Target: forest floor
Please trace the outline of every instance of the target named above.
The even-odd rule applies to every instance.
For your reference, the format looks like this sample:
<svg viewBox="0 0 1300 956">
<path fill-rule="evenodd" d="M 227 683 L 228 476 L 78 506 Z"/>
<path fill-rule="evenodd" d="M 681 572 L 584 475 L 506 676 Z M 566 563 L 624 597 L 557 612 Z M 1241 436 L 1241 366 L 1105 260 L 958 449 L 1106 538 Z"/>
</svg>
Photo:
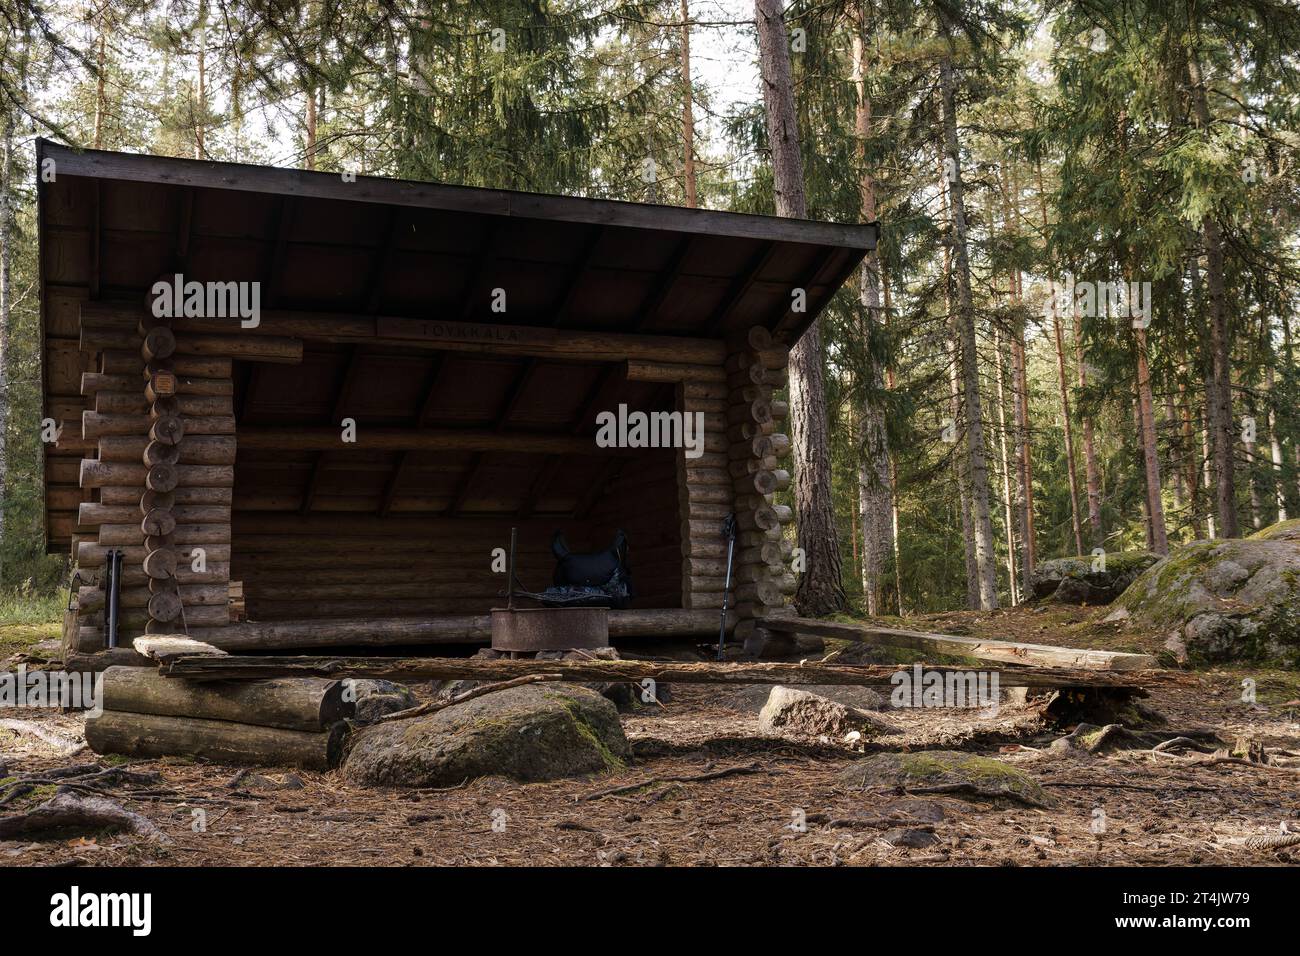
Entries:
<svg viewBox="0 0 1300 956">
<path fill-rule="evenodd" d="M 594 777 L 528 785 L 487 777 L 442 791 L 365 789 L 347 784 L 338 774 L 268 769 L 235 782 L 239 769 L 174 759 L 131 762 L 132 769 L 157 771 L 163 781 L 141 792 L 112 786 L 104 794 L 151 819 L 169 838 L 165 843 L 109 833 L 38 842 L 0 842 L 0 865 L 1046 865 L 1232 865 L 1297 863 L 1300 847 L 1260 852 L 1240 845 L 1245 838 L 1300 830 L 1300 715 L 1282 705 L 1300 696 L 1300 675 L 1293 671 L 1232 669 L 1189 672 L 1179 686 L 1156 688 L 1147 702 L 1175 728 L 1211 728 L 1228 742 L 1251 736 L 1269 752 L 1271 764 L 1208 763 L 1208 756 L 1132 750 L 1101 757 L 1067 755 L 1048 748 L 1069 729 L 1046 727 L 1033 705 L 1003 705 L 994 718 L 973 711 L 905 709 L 881 714 L 900 730 L 854 751 L 838 741 L 763 737 L 756 717 L 765 689 L 679 684 L 671 703 L 622 718 L 636 758 L 627 769 Z M 836 775 L 865 752 L 936 749 L 964 750 L 1000 759 L 1032 775 L 1054 799 L 1050 809 L 877 789 L 856 792 L 837 785 Z M 1161 642 L 1099 624 L 1104 611 L 1053 607 L 953 613 L 906 619 L 910 627 L 1062 645 L 1155 651 Z M 92 752 L 61 750 L 29 734 L 0 729 L 0 777 L 97 760 Z M 80 739 L 82 720 L 78 715 L 8 710 L 0 716 L 30 721 L 71 742 Z M 901 825 L 934 837 L 927 847 L 893 846 L 882 837 Z M 0 807 L 2 813 L 19 812 L 49 797 L 51 786 Z M 1257 682 L 1257 703 L 1243 703 L 1240 683 L 1248 677 Z M 493 830 L 494 811 L 505 811 L 505 829 Z"/>
</svg>

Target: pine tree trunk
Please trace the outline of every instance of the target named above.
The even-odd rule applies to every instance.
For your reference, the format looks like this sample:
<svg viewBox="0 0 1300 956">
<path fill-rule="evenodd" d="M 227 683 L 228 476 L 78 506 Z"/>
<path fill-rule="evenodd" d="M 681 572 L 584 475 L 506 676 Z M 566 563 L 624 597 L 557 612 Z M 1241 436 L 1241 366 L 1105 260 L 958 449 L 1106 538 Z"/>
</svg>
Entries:
<svg viewBox="0 0 1300 956">
<path fill-rule="evenodd" d="M 106 107 L 106 47 L 108 28 L 106 23 L 101 23 L 97 45 L 96 60 L 96 103 L 94 123 L 93 144 L 95 149 L 103 149 L 103 130 Z M 107 9 L 103 15 L 107 17 Z"/>
<path fill-rule="evenodd" d="M 1005 385 L 1005 361 L 1001 332 L 995 327 L 994 334 L 996 386 L 999 428 L 999 437 L 1004 509 L 1004 523 L 1008 540 L 1007 563 L 1009 586 L 1012 606 L 1020 604 L 1020 589 L 1016 567 L 1016 541 L 1010 458 L 1008 451 Z"/>
<path fill-rule="evenodd" d="M 1072 526 L 1077 554 L 1083 555 L 1084 551 L 1079 505 L 1078 481 L 1074 450 L 1073 427 L 1070 406 L 1062 324 L 1057 303 L 1056 286 L 1054 280 L 1051 285 L 1051 306 L 1058 376 L 1058 384 L 1063 417 L 1064 435 L 1070 497 Z M 1037 161 L 1035 165 L 1037 180 L 1041 222 L 1046 244 L 1049 225 L 1041 162 Z"/>
<path fill-rule="evenodd" d="M 958 371 L 959 361 L 959 352 L 954 340 L 954 347 L 950 362 L 950 409 L 956 441 L 953 450 L 952 461 L 955 481 L 957 485 L 962 532 L 964 561 L 966 576 L 966 607 L 977 610 L 980 606 L 980 581 L 972 517 L 969 473 L 966 467 L 966 452 L 961 443 L 965 428 L 960 379 Z"/>
<path fill-rule="evenodd" d="M 1139 434 L 1143 455 L 1146 490 L 1147 516 L 1150 527 L 1150 538 L 1151 550 L 1160 555 L 1168 554 L 1168 539 L 1164 515 L 1153 400 L 1148 359 L 1148 346 L 1145 328 L 1134 328 L 1137 357 L 1137 408 L 1139 420 Z"/>
<path fill-rule="evenodd" d="M 316 166 L 317 136 L 317 105 L 315 91 L 310 85 L 306 91 L 305 128 L 305 146 L 304 167 L 309 170 L 314 170 Z"/>
<path fill-rule="evenodd" d="M 206 0 L 200 0 L 198 8 L 196 24 L 197 28 L 197 79 L 195 113 L 195 159 L 206 159 L 205 130 L 205 122 L 207 114 L 206 53 L 206 27 L 208 8 Z"/>
<path fill-rule="evenodd" d="M 1275 390 L 1275 376 L 1272 364 L 1265 367 L 1268 408 L 1268 422 L 1270 441 L 1270 458 L 1273 480 L 1278 522 L 1288 521 L 1288 517 L 1283 470 L 1283 460 L 1281 440 L 1278 430 L 1277 400 Z"/>
<path fill-rule="evenodd" d="M 1181 463 L 1181 478 L 1189 510 L 1189 519 L 1194 540 L 1200 540 L 1203 535 L 1203 524 L 1201 516 L 1201 502 L 1199 476 L 1199 454 L 1197 448 L 1190 401 L 1187 391 L 1184 371 L 1179 380 L 1179 412 L 1181 420 L 1181 440 L 1183 457 Z"/>
<path fill-rule="evenodd" d="M 1011 379 L 1016 451 L 1015 460 L 1017 474 L 1016 501 L 1020 533 L 1022 591 L 1027 595 L 1032 592 L 1032 578 L 1036 562 L 1036 536 L 1034 514 L 1032 459 L 1028 428 L 1026 358 L 1022 342 L 1023 326 L 1014 330 L 1010 347 Z"/>
<path fill-rule="evenodd" d="M 1086 412 L 1081 415 L 1085 466 L 1085 482 L 1088 504 L 1088 517 L 1092 544 L 1094 548 L 1104 546 L 1105 534 L 1101 516 L 1101 480 L 1095 440 L 1093 418 Z M 1078 384 L 1081 391 L 1087 386 L 1087 369 L 1084 360 L 1077 303 L 1075 304 L 1073 319 L 1073 332 Z"/>
<path fill-rule="evenodd" d="M 1295 368 L 1296 362 L 1296 357 L 1294 349 L 1290 323 L 1288 315 L 1284 312 L 1280 316 L 1281 326 L 1283 337 L 1283 354 L 1290 365 Z M 1293 447 L 1293 460 L 1296 471 L 1296 501 L 1300 503 L 1300 442 L 1296 442 Z"/>
<path fill-rule="evenodd" d="M 1145 433 L 1138 388 L 1135 381 L 1130 398 L 1130 403 L 1136 442 L 1134 446 L 1134 459 L 1138 470 L 1145 471 Z M 1155 539 L 1152 518 L 1149 486 L 1144 486 L 1144 493 L 1140 501 L 1144 531 L 1145 549 L 1149 551 L 1155 551 Z"/>
<path fill-rule="evenodd" d="M 952 238 L 958 298 L 957 330 L 966 421 L 965 435 L 968 454 L 972 528 L 975 543 L 980 610 L 997 609 L 996 559 L 992 528 L 987 459 L 978 372 L 974 307 L 972 294 L 965 206 L 956 113 L 956 84 L 953 63 L 954 45 L 945 13 L 942 27 L 947 48 L 940 62 L 940 85 L 943 104 L 943 127 L 946 157 L 952 162 L 950 179 Z"/>
<path fill-rule="evenodd" d="M 950 393 L 949 405 L 953 447 L 951 458 L 955 483 L 957 487 L 962 533 L 966 589 L 966 607 L 973 609 L 979 607 L 979 583 L 974 538 L 972 528 L 970 495 L 961 442 L 964 431 L 961 389 L 959 378 L 960 354 L 955 331 L 953 331 L 948 359 Z M 952 247 L 946 242 L 943 246 L 942 277 L 945 301 L 945 314 L 950 329 L 955 329 L 955 322 L 952 292 Z M 948 222 L 951 217 L 947 179 L 942 146 L 939 146 L 936 154 L 938 173 L 938 185 L 943 221 Z"/>
<path fill-rule="evenodd" d="M 1200 370 L 1205 398 L 1198 424 L 1201 429 L 1201 459 L 1200 474 L 1205 503 L 1204 513 L 1207 539 L 1217 538 L 1215 511 L 1216 488 L 1213 443 L 1212 407 L 1215 403 L 1216 385 L 1209 360 L 1202 351 L 1200 357 Z M 1208 324 L 1204 317 L 1201 273 L 1199 263 L 1199 253 L 1193 248 L 1189 259 L 1188 270 L 1191 292 L 1192 312 L 1196 317 L 1202 341 L 1209 337 Z"/>
<path fill-rule="evenodd" d="M 13 246 L 15 236 L 11 177 L 16 106 L 5 102 L 3 116 L 3 141 L 0 145 L 0 238 L 0 556 L 2 556 L 5 533 L 6 495 L 8 471 L 7 444 L 8 413 L 12 398 L 9 391 L 9 334 L 12 306 L 12 274 Z M 3 581 L 3 567 L 0 565 L 0 581 Z"/>
<path fill-rule="evenodd" d="M 690 33 L 688 0 L 681 0 L 681 37 L 680 50 L 683 91 L 683 171 L 686 206 L 694 209 L 697 205 L 697 187 L 695 165 L 693 152 L 694 132 L 693 105 L 692 74 L 690 56 Z"/>
<path fill-rule="evenodd" d="M 893 546 L 895 597 L 898 616 L 904 616 L 901 552 L 900 545 L 900 516 L 897 475 L 897 464 L 892 451 L 889 457 L 889 471 L 891 514 L 891 537 Z M 881 272 L 881 284 L 884 300 L 884 312 L 881 323 L 888 329 L 892 306 L 889 278 L 882 265 Z M 892 366 L 887 366 L 885 371 L 886 375 L 886 388 L 891 392 L 895 387 L 894 372 Z"/>
<path fill-rule="evenodd" d="M 1064 430 L 1065 453 L 1067 460 L 1068 484 L 1070 495 L 1072 527 L 1077 553 L 1084 554 L 1082 530 L 1078 502 L 1078 482 L 1074 451 L 1074 445 L 1063 337 L 1060 316 L 1054 307 L 1053 312 L 1053 325 L 1058 377 L 1058 382 Z"/>
<path fill-rule="evenodd" d="M 1181 440 L 1179 419 L 1172 392 L 1166 392 L 1164 399 L 1164 414 L 1165 426 L 1171 437 L 1166 470 L 1162 473 L 1169 477 L 1174 508 L 1180 517 L 1184 511 L 1186 503 L 1184 498 L 1182 482 L 1180 476 L 1179 463 L 1181 459 Z"/>
<path fill-rule="evenodd" d="M 1248 519 L 1253 529 L 1258 530 L 1262 528 L 1262 507 L 1258 481 L 1256 473 L 1257 451 L 1257 442 L 1253 440 L 1243 441 L 1245 452 L 1247 474 L 1248 500 Z M 1254 408 L 1252 404 L 1247 407 L 1248 414 L 1254 419 Z"/>
<path fill-rule="evenodd" d="M 1231 383 L 1230 330 L 1224 272 L 1224 257 L 1222 231 L 1218 221 L 1211 212 L 1205 215 L 1201 223 L 1206 261 L 1206 280 L 1209 302 L 1209 323 L 1211 356 L 1211 373 L 1214 383 L 1214 395 L 1206 397 L 1209 408 L 1214 462 L 1216 502 L 1220 535 L 1229 539 L 1240 535 L 1236 506 L 1234 467 L 1234 440 Z M 1199 64 L 1195 56 L 1189 56 L 1187 68 L 1197 125 L 1208 131 L 1211 122 L 1207 98 Z"/>
<path fill-rule="evenodd" d="M 860 451 L 858 466 L 859 501 L 862 520 L 862 583 L 868 614 L 883 614 L 885 581 L 889 554 L 893 549 L 889 448 L 884 413 L 875 398 L 883 391 L 883 370 L 875 355 L 875 343 L 882 327 L 880 315 L 880 267 L 877 250 L 871 250 L 865 255 L 860 272 L 860 298 L 864 311 L 863 331 L 868 373 L 861 416 Z M 863 36 L 865 12 L 860 5 L 858 27 L 853 38 L 853 57 L 856 94 L 855 130 L 860 171 L 860 214 L 862 222 L 874 222 L 877 217 L 874 179 L 866 164 L 866 142 L 871 134 L 871 105 L 866 88 L 865 44 Z"/>
<path fill-rule="evenodd" d="M 1212 443 L 1208 400 L 1202 424 L 1203 485 L 1208 495 L 1212 497 L 1215 489 Z M 1208 509 L 1207 514 L 1207 538 L 1212 539 L 1218 537 L 1213 509 Z M 1207 381 L 1207 392 L 1209 391 Z"/>
<path fill-rule="evenodd" d="M 795 466 L 795 503 L 798 543 L 805 556 L 806 569 L 799 581 L 795 602 L 803 615 L 820 616 L 844 610 L 848 605 L 841 585 L 841 562 L 833 511 L 827 413 L 819 322 L 814 322 L 790 352 L 789 385 Z M 782 0 L 755 0 L 760 61 L 777 215 L 806 219 L 803 170 L 790 69 L 788 39 L 782 16 Z"/>
</svg>

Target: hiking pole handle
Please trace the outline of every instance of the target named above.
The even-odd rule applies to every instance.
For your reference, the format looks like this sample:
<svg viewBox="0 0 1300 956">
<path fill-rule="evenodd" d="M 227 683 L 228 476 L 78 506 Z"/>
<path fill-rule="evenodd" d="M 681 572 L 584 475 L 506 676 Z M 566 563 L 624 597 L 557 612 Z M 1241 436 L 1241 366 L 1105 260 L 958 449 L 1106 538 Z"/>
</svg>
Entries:
<svg viewBox="0 0 1300 956">
<path fill-rule="evenodd" d="M 729 592 L 731 584 L 732 569 L 737 528 L 735 513 L 729 513 L 724 519 L 722 525 L 722 533 L 728 542 L 727 562 L 725 572 L 722 608 L 720 618 L 720 629 L 717 656 L 718 662 L 723 660 L 726 635 L 726 621 L 729 608 Z"/>
</svg>

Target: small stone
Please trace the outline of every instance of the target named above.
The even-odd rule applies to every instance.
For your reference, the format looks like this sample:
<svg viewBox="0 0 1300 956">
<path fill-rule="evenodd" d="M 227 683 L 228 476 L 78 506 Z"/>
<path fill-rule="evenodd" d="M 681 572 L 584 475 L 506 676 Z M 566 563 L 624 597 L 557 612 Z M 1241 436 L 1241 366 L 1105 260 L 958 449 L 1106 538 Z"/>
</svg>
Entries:
<svg viewBox="0 0 1300 956">
<path fill-rule="evenodd" d="M 773 687 L 766 703 L 759 714 L 759 730 L 767 733 L 804 735 L 816 737 L 825 736 L 841 740 L 852 731 L 859 731 L 864 738 L 897 732 L 897 728 L 864 710 L 847 706 L 843 704 L 804 690 L 777 685 Z"/>
<path fill-rule="evenodd" d="M 225 785 L 231 789 L 258 790 L 274 791 L 283 790 L 298 790 L 303 789 L 305 785 L 300 776 L 288 772 L 278 779 L 274 777 L 246 770 L 242 770 Z"/>
<path fill-rule="evenodd" d="M 942 805 L 934 801 L 912 798 L 905 798 L 890 803 L 882 809 L 903 814 L 919 822 L 934 823 L 940 822 L 947 818 L 947 813 Z"/>
<path fill-rule="evenodd" d="M 876 711 L 887 709 L 889 704 L 887 699 L 871 687 L 846 685 L 799 685 L 799 690 L 811 693 L 854 709 Z M 770 696 L 772 685 L 757 684 L 741 686 L 721 697 L 719 702 L 728 707 L 745 712 L 760 713 Z"/>
<path fill-rule="evenodd" d="M 881 834 L 880 839 L 893 846 L 916 849 L 928 848 L 938 842 L 938 838 L 933 833 L 913 828 L 894 828 Z"/>
<path fill-rule="evenodd" d="M 1164 643 L 1163 648 L 1172 655 L 1175 662 L 1179 664 L 1185 664 L 1188 660 L 1188 655 L 1186 643 L 1180 631 L 1174 631 L 1169 634 Z"/>
<path fill-rule="evenodd" d="M 354 719 L 357 723 L 364 724 L 371 723 L 380 716 L 417 706 L 417 699 L 409 689 L 400 684 L 385 680 L 353 680 L 351 684 L 356 703 Z"/>
</svg>

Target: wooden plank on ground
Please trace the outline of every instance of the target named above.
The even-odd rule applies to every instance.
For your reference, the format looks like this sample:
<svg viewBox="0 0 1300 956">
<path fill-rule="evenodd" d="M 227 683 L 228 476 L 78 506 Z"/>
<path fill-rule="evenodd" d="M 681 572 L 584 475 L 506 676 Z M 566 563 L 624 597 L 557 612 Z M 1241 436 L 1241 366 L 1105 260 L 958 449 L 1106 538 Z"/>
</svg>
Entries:
<svg viewBox="0 0 1300 956">
<path fill-rule="evenodd" d="M 367 678 L 412 681 L 437 679 L 508 680 L 535 674 L 558 674 L 563 680 L 583 682 L 600 681 L 638 682 L 647 679 L 669 683 L 890 685 L 901 669 L 896 666 L 805 663 L 686 663 L 628 660 L 485 660 L 474 658 L 428 658 L 229 655 L 225 657 L 181 657 L 159 667 L 164 676 L 204 680 L 232 680 L 283 677 Z M 1000 687 L 1119 688 L 1141 693 L 1144 687 L 1179 682 L 1175 672 L 1122 673 L 1054 668 L 1014 668 L 998 671 Z M 970 668 L 934 666 L 925 669 L 945 674 L 971 675 Z"/>
<path fill-rule="evenodd" d="M 1157 668 L 1157 661 L 1151 655 L 993 640 L 891 628 L 870 624 L 842 623 L 798 617 L 768 618 L 759 620 L 759 625 L 773 632 L 797 633 L 934 652 L 973 658 L 979 660 L 1039 667 L 1056 667 L 1097 671 L 1130 671 Z"/>
</svg>

